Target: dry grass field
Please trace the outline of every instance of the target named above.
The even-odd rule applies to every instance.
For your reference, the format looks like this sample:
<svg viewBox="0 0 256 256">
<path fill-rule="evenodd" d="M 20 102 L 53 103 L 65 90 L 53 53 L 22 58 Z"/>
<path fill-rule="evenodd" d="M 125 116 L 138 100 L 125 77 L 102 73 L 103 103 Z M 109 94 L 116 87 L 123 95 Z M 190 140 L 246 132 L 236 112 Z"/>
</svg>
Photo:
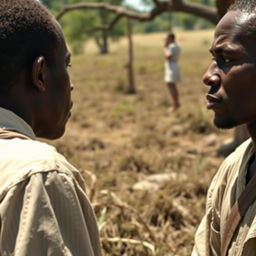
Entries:
<svg viewBox="0 0 256 256">
<path fill-rule="evenodd" d="M 75 56 L 72 61 L 71 76 L 75 86 L 73 93 L 74 105 L 71 118 L 64 137 L 52 143 L 82 172 L 86 182 L 88 194 L 94 204 L 100 230 L 104 256 L 167 256 L 176 255 L 181 256 L 190 255 L 192 249 L 194 233 L 204 212 L 206 192 L 211 179 L 223 159 L 216 157 L 216 150 L 219 143 L 231 136 L 232 131 L 219 131 L 212 124 L 212 113 L 206 110 L 204 93 L 208 90 L 201 82 L 201 77 L 211 59 L 208 51 L 213 31 L 177 32 L 177 40 L 182 48 L 181 64 L 182 68 L 183 80 L 179 87 L 182 107 L 175 113 L 168 113 L 168 108 L 171 104 L 171 99 L 163 81 L 163 52 L 162 47 L 165 34 L 134 35 L 136 85 L 138 94 L 130 95 L 125 93 L 127 86 L 125 65 L 127 60 L 127 47 L 126 38 L 111 44 L 109 55 L 100 56 L 92 44 L 86 45 L 86 53 L 82 56 Z M 136 190 L 133 185 L 153 174 L 169 174 L 170 180 L 157 189 Z"/>
</svg>

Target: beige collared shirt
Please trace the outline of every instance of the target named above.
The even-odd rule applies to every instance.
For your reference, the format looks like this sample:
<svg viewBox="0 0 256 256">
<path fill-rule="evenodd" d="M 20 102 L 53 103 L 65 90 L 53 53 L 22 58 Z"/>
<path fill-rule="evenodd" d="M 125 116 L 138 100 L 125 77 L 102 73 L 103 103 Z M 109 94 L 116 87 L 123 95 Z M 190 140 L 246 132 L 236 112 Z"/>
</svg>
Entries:
<svg viewBox="0 0 256 256">
<path fill-rule="evenodd" d="M 84 183 L 78 171 L 61 155 L 57 152 L 55 148 L 44 143 L 35 140 L 35 136 L 30 126 L 15 114 L 0 107 L 0 127 L 11 130 L 15 130 L 31 138 L 31 140 L 26 140 L 17 138 L 11 139 L 0 139 L 0 256 L 7 256 L 11 255 L 20 256 L 100 256 L 100 248 L 98 231 L 93 210 L 83 188 Z"/>
<path fill-rule="evenodd" d="M 213 180 L 208 191 L 206 209 L 206 213 L 196 233 L 194 250 L 192 254 L 194 256 L 220 256 L 221 242 L 223 235 L 223 231 L 232 206 L 242 193 L 246 186 L 246 177 L 248 164 L 249 160 L 254 152 L 252 141 L 250 139 L 245 142 L 233 153 L 227 158 L 225 160 Z M 228 253 L 229 256 L 256 256 L 256 202 L 254 202 L 247 211 L 244 217 L 239 225 L 231 243 Z"/>
</svg>

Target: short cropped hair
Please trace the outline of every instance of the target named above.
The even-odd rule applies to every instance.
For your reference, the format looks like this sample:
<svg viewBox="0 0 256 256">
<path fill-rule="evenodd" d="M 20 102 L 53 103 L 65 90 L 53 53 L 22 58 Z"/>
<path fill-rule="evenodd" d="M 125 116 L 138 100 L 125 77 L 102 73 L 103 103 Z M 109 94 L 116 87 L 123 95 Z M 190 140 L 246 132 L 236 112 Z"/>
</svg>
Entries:
<svg viewBox="0 0 256 256">
<path fill-rule="evenodd" d="M 246 30 L 243 30 L 244 37 L 245 36 L 252 36 L 256 37 L 256 1 L 254 0 L 237 0 L 229 7 L 228 11 L 239 11 L 243 14 L 241 15 L 240 15 L 236 18 L 238 27 L 242 27 L 246 26 Z"/>
<path fill-rule="evenodd" d="M 229 7 L 228 11 L 232 11 L 239 10 L 243 12 L 250 13 L 255 13 L 256 9 L 256 1 L 254 0 L 237 0 Z"/>
<path fill-rule="evenodd" d="M 44 56 L 50 65 L 55 48 L 60 37 L 59 33 L 53 21 L 53 17 L 47 9 L 40 3 L 36 0 L 0 0 L 0 58 L 1 62 L 0 69 L 0 93 L 6 92 L 19 80 L 20 76 L 24 70 L 31 68 L 36 57 Z"/>
</svg>

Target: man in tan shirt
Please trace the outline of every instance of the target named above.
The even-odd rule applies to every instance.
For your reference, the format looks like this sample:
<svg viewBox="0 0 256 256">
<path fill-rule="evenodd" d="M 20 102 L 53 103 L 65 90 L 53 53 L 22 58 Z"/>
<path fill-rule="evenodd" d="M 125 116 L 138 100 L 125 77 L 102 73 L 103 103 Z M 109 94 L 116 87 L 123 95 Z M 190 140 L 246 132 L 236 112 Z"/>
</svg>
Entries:
<svg viewBox="0 0 256 256">
<path fill-rule="evenodd" d="M 256 187 L 241 200 L 242 193 L 255 182 L 256 164 L 255 152 L 256 140 L 256 20 L 256 0 L 238 0 L 230 8 L 227 13 L 221 20 L 216 28 L 212 45 L 210 49 L 213 59 L 203 79 L 204 83 L 209 86 L 209 90 L 206 96 L 207 100 L 207 108 L 214 111 L 214 122 L 217 127 L 222 128 L 231 128 L 242 124 L 246 124 L 251 138 L 245 142 L 233 153 L 226 159 L 215 176 L 208 191 L 205 216 L 201 222 L 195 236 L 195 244 L 192 256 L 215 256 L 219 255 L 224 256 L 256 256 L 256 203 L 254 197 L 256 191 Z M 237 218 L 232 218 L 234 212 L 240 213 L 240 218 L 236 225 L 232 226 Z M 254 198 L 249 207 L 242 207 L 246 202 L 250 201 L 249 198 Z M 236 205 L 238 205 L 237 211 L 234 211 Z M 230 237 L 229 241 L 226 237 Z"/>
<path fill-rule="evenodd" d="M 72 108 L 71 93 L 73 87 L 67 69 L 70 63 L 70 54 L 68 50 L 60 27 L 56 21 L 45 8 L 36 0 L 2 0 L 0 4 L 0 57 L 1 61 L 0 72 L 0 230 L 0 256 L 7 256 L 11 255 L 18 256 L 40 255 L 45 256 L 97 256 L 101 255 L 97 225 L 93 210 L 83 188 L 84 184 L 80 174 L 63 156 L 58 153 L 54 147 L 36 140 L 36 136 L 51 139 L 56 139 L 63 135 Z"/>
</svg>

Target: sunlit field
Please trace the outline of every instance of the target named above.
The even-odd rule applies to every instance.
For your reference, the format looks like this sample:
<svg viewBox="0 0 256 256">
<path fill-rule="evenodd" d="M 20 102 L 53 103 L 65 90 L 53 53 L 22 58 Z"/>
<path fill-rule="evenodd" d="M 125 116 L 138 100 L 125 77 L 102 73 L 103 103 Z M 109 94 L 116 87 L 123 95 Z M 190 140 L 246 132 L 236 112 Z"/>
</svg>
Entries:
<svg viewBox="0 0 256 256">
<path fill-rule="evenodd" d="M 85 46 L 85 54 L 81 56 L 73 56 L 72 61 L 71 75 L 75 88 L 73 95 L 74 105 L 71 118 L 64 137 L 53 143 L 81 172 L 85 178 L 88 195 L 93 203 L 98 220 L 104 256 L 152 256 L 190 255 L 193 245 L 194 233 L 204 212 L 206 192 L 210 181 L 222 160 L 215 155 L 219 144 L 232 135 L 232 131 L 219 131 L 212 124 L 212 113 L 207 111 L 205 105 L 205 94 L 208 88 L 202 84 L 201 77 L 212 59 L 208 51 L 211 41 L 213 31 L 177 32 L 177 41 L 182 48 L 181 64 L 183 80 L 178 86 L 180 94 L 182 107 L 175 113 L 169 113 L 168 109 L 171 105 L 171 99 L 163 80 L 163 50 L 164 34 L 134 35 L 134 42 L 136 95 L 127 94 L 126 64 L 127 60 L 127 38 L 110 44 L 110 54 L 103 56 L 98 54 L 92 42 Z M 135 184 L 154 174 L 167 174 L 165 181 L 149 182 L 152 187 L 138 189 Z"/>
</svg>

